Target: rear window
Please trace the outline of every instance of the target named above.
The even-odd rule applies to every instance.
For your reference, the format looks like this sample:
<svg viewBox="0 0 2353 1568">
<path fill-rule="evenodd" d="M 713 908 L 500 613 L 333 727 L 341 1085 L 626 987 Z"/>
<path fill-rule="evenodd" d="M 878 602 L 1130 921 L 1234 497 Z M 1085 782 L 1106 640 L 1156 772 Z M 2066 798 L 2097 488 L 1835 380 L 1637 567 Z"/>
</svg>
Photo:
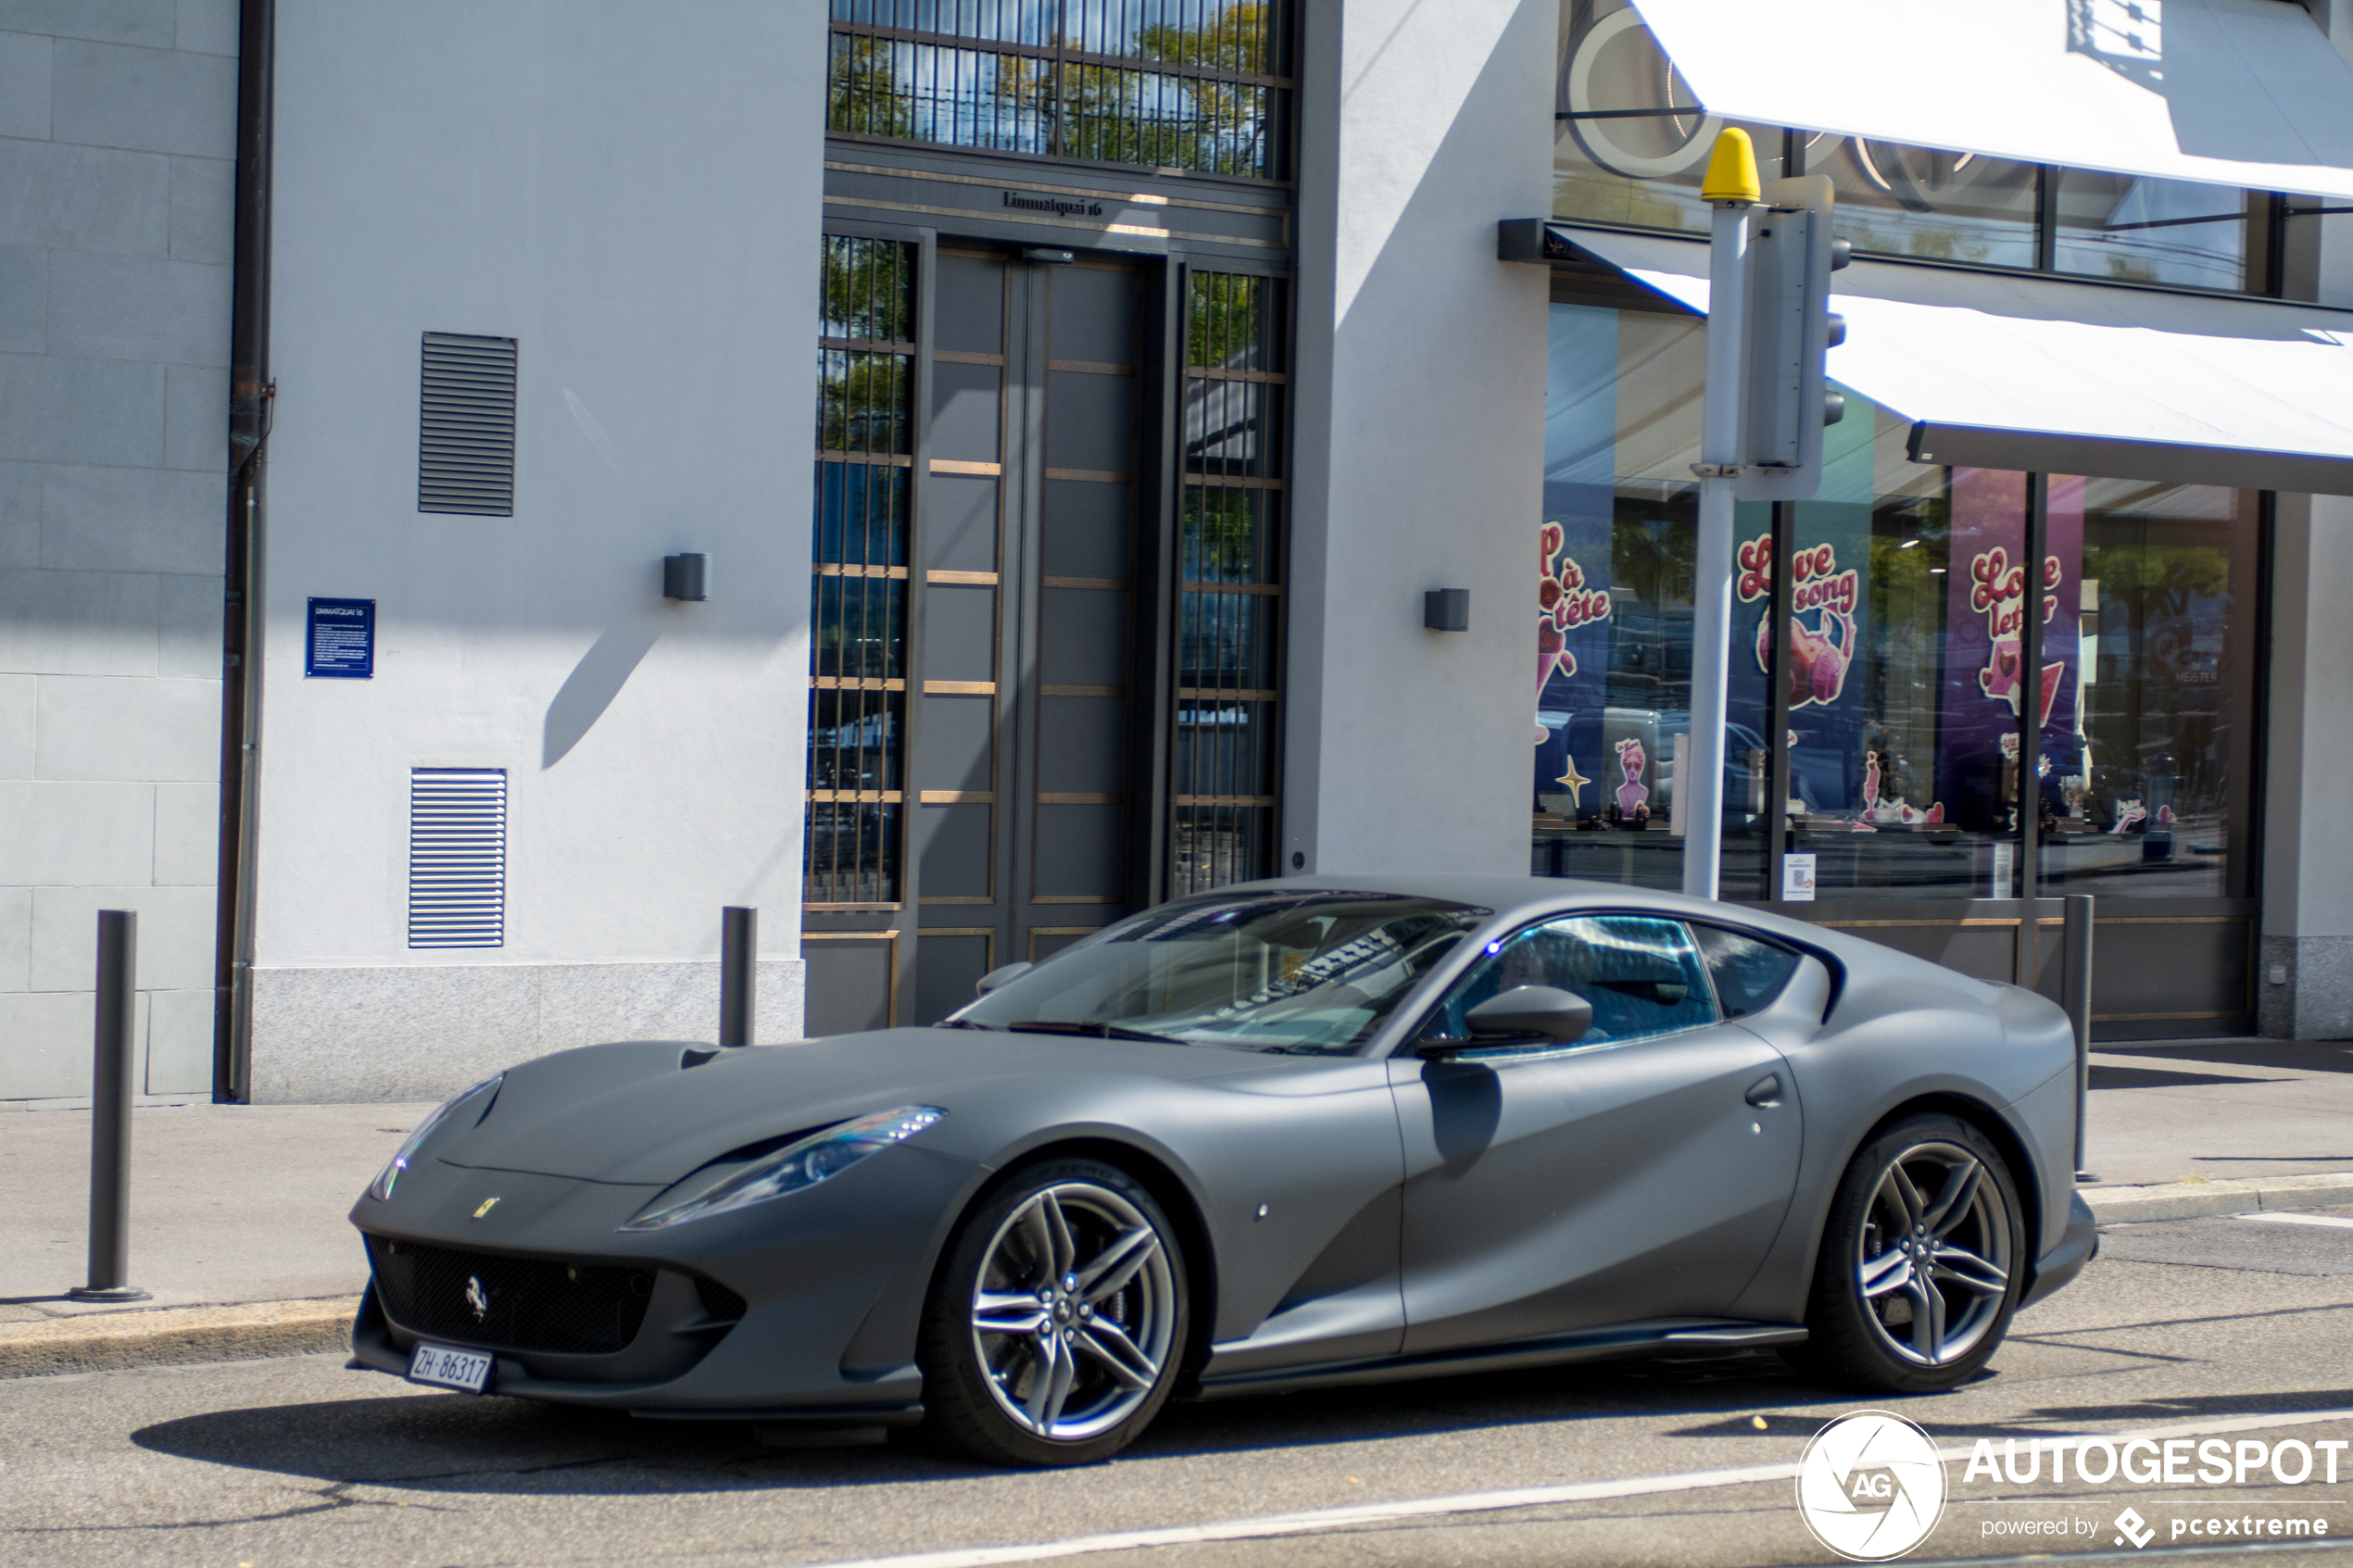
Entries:
<svg viewBox="0 0 2353 1568">
<path fill-rule="evenodd" d="M 1729 1019 L 1751 1015 L 1770 1006 L 1793 976 L 1803 955 L 1790 947 L 1748 934 L 1696 923 L 1691 928 L 1715 985 L 1723 1015 Z"/>
</svg>

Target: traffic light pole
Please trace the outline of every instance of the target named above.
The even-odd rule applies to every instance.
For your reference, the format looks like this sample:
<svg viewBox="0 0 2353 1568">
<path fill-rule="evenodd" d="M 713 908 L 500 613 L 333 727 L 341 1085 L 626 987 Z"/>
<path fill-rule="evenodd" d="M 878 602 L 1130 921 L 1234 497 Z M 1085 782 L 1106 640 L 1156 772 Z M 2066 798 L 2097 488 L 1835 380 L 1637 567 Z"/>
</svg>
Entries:
<svg viewBox="0 0 2353 1568">
<path fill-rule="evenodd" d="M 1689 896 L 1714 900 L 1718 894 L 1723 812 L 1724 752 L 1734 555 L 1734 481 L 1741 470 L 1742 407 L 1747 250 L 1751 212 L 1762 194 L 1747 133 L 1731 128 L 1720 134 L 1702 192 L 1712 205 L 1710 287 L 1700 463 L 1692 465 L 1700 484 L 1693 597 L 1693 650 L 1689 746 L 1676 784 L 1676 810 L 1685 822 L 1682 891 Z"/>
</svg>

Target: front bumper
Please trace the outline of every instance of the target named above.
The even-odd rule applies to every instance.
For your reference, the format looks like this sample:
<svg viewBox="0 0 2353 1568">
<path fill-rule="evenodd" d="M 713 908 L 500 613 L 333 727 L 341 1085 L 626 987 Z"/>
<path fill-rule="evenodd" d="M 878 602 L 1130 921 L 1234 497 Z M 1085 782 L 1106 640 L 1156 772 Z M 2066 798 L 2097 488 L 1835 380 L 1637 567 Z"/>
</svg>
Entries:
<svg viewBox="0 0 2353 1568">
<path fill-rule="evenodd" d="M 419 1339 L 489 1351 L 495 1358 L 490 1392 L 660 1416 L 877 1425 L 920 1418 L 921 1380 L 913 1348 L 933 1264 L 947 1230 L 986 1173 L 971 1162 L 911 1146 L 864 1162 L 822 1185 L 766 1204 L 653 1233 L 620 1230 L 660 1189 L 420 1162 L 385 1203 L 363 1198 L 351 1216 L 369 1239 L 377 1267 L 353 1328 L 356 1364 L 402 1374 Z M 642 1298 L 642 1315 L 616 1329 L 609 1314 L 593 1333 L 577 1332 L 576 1304 L 542 1290 L 522 1315 L 503 1311 L 499 1297 L 516 1280 L 562 1276 L 627 1279 Z M 386 1278 L 387 1251 L 402 1248 L 436 1254 L 427 1273 Z M 485 1311 L 473 1312 L 462 1291 L 471 1285 L 490 1298 Z"/>
</svg>

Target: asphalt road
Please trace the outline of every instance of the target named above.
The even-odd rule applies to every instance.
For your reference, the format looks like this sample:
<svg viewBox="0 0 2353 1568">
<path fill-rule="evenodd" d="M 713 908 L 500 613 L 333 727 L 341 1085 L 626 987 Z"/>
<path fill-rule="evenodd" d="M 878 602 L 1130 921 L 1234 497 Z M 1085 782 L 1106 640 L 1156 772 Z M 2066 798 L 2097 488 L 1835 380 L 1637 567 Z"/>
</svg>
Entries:
<svg viewBox="0 0 2353 1568">
<path fill-rule="evenodd" d="M 1175 1409 L 1136 1450 L 1109 1465 L 1055 1474 L 982 1471 L 912 1442 L 835 1449 L 772 1447 L 748 1426 L 640 1423 L 421 1389 L 318 1357 L 0 1382 L 0 1562 L 37 1563 L 478 1565 L 568 1563 L 820 1564 L 944 1550 L 940 1566 L 1053 1560 L 1036 1551 L 975 1556 L 958 1549 L 1114 1537 L 1075 1561 L 1120 1568 L 1795 1563 L 1836 1561 L 1800 1522 L 1792 1474 L 1818 1428 L 1866 1401 L 1798 1384 L 1762 1354 L 1681 1364 L 1618 1364 Z M 1950 1453 L 2063 1433 L 2185 1436 L 2186 1480 L 2151 1485 L 2051 1481 L 2014 1482 L 1948 1461 L 1942 1522 L 1905 1560 L 1911 1564 L 2044 1554 L 2353 1563 L 2353 1449 L 2336 1449 L 2339 1480 L 2285 1485 L 2259 1467 L 2243 1485 L 2198 1483 L 2196 1441 L 2218 1434 L 2227 1460 L 2252 1444 L 2353 1438 L 2353 1219 L 2334 1225 L 2219 1218 L 2115 1228 L 2079 1283 L 2020 1318 L 1991 1374 L 1955 1394 L 1894 1402 Z M 2271 1519 L 2325 1519 L 2327 1540 L 2270 1537 Z M 2124 1544 L 2116 1518 L 2130 1506 L 2146 1549 Z M 2187 1528 L 2213 1519 L 2227 1557 Z M 2018 1533 L 2038 1522 L 2063 1522 L 2064 1537 Z M 1416 1500 L 1422 1511 L 1383 1516 L 1381 1505 Z M 1138 1543 L 1123 1532 L 1176 1531 Z"/>
</svg>

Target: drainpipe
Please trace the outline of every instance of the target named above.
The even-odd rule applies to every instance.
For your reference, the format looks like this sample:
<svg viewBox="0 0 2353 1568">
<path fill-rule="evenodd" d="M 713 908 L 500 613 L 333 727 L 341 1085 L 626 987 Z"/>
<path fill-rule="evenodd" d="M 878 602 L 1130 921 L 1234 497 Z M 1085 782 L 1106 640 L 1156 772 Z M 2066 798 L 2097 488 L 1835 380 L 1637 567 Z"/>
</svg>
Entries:
<svg viewBox="0 0 2353 1568">
<path fill-rule="evenodd" d="M 260 684 L 253 663 L 259 647 L 265 457 L 275 388 L 269 377 L 270 198 L 275 0 L 241 0 L 233 266 L 224 615 L 213 1098 L 218 1104 L 250 1101 L 252 919 Z"/>
</svg>

